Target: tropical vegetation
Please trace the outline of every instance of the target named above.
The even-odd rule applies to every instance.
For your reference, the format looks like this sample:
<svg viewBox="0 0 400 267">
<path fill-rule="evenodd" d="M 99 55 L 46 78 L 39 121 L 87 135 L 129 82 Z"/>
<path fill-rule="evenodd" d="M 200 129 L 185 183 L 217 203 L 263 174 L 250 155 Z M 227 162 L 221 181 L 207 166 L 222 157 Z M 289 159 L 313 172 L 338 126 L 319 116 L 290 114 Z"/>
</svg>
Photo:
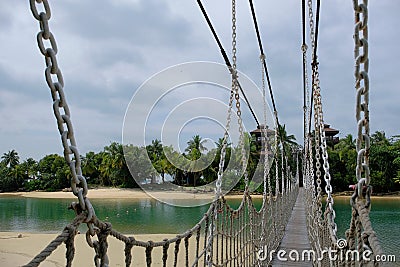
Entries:
<svg viewBox="0 0 400 267">
<path fill-rule="evenodd" d="M 225 141 L 221 137 L 215 144 L 213 149 L 208 150 L 205 145 L 205 141 L 200 135 L 196 135 L 187 141 L 187 146 L 183 153 L 176 151 L 173 147 L 162 144 L 160 140 L 154 140 L 146 146 L 123 145 L 116 142 L 111 143 L 99 152 L 87 152 L 81 159 L 82 174 L 86 177 L 89 186 L 106 186 L 132 188 L 147 184 L 162 184 L 170 182 L 180 186 L 188 186 L 192 187 L 204 185 L 216 180 L 220 163 L 221 151 Z M 41 190 L 50 191 L 61 190 L 70 187 L 71 173 L 69 167 L 62 156 L 55 154 L 47 155 L 38 161 L 32 158 L 28 158 L 22 161 L 17 151 L 11 150 L 1 155 L 0 168 L 0 192 Z M 371 183 L 375 192 L 391 192 L 400 190 L 400 139 L 398 135 L 387 139 L 384 132 L 377 132 L 371 135 L 370 162 Z M 334 145 L 330 145 L 328 149 L 332 187 L 336 192 L 347 190 L 351 184 L 355 183 L 355 171 L 357 154 L 355 141 L 353 136 L 347 135 Z M 272 165 L 275 161 L 281 166 L 281 160 L 287 161 L 289 167 L 282 171 L 296 173 L 297 168 L 296 163 L 303 160 L 292 152 L 301 151 L 301 146 L 297 144 L 294 136 L 287 133 L 284 125 L 278 129 L 278 145 L 268 145 L 268 149 L 276 149 L 276 153 L 267 154 L 270 159 L 269 163 L 271 177 L 275 176 L 275 169 Z M 246 165 L 249 181 L 254 190 L 262 191 L 262 170 L 264 166 L 259 162 L 264 156 L 262 145 L 256 137 L 246 133 L 244 142 L 249 147 Z M 241 171 L 242 165 L 242 152 L 239 147 L 234 147 L 227 142 L 224 166 L 224 170 L 230 166 L 232 172 L 224 174 L 226 186 L 231 186 L 237 189 L 244 189 L 244 175 Z M 288 158 L 280 156 L 283 150 Z M 273 189 L 275 179 L 271 179 Z M 234 179 L 240 175 L 240 180 Z M 283 170 L 279 167 L 279 173 Z"/>
</svg>

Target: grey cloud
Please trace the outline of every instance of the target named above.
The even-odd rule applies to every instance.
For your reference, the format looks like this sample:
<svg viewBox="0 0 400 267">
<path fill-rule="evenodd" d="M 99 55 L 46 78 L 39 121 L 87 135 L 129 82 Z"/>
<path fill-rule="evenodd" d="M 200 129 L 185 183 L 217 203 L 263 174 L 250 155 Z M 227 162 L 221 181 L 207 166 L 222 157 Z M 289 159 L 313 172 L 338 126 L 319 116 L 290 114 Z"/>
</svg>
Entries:
<svg viewBox="0 0 400 267">
<path fill-rule="evenodd" d="M 120 139 L 122 123 L 126 108 L 133 94 L 141 84 L 152 75 L 169 66 L 192 60 L 210 60 L 224 63 L 219 50 L 195 2 L 183 0 L 171 1 L 84 1 L 71 0 L 67 1 L 50 1 L 53 13 L 50 23 L 59 45 L 59 58 L 66 84 L 65 88 L 81 152 L 100 149 L 109 142 Z M 37 22 L 31 16 L 28 4 L 16 1 L 15 6 L 16 12 L 6 8 L 0 8 L 0 35 L 4 39 L 0 46 L 3 55 L 0 59 L 0 95 L 12 96 L 0 109 L 0 124 L 7 124 L 7 129 L 0 131 L 0 139 L 9 141 L 0 147 L 0 153 L 13 148 L 29 153 L 40 155 L 50 152 L 61 152 L 58 135 L 51 109 L 51 100 L 43 76 L 44 65 L 42 57 L 36 47 Z M 301 67 L 301 22 L 300 1 L 254 1 L 258 17 L 280 121 L 285 124 L 289 133 L 294 133 L 300 143 L 302 138 L 302 107 L 303 103 Z M 354 107 L 355 103 L 353 46 L 354 16 L 350 1 L 335 0 L 322 2 L 319 46 L 320 74 L 325 121 L 344 133 L 355 133 Z M 385 130 L 388 136 L 398 134 L 397 118 L 400 113 L 396 100 L 398 99 L 397 65 L 399 61 L 397 27 L 400 18 L 397 14 L 399 2 L 383 0 L 369 2 L 370 43 L 371 117 L 371 131 Z M 238 1 L 238 68 L 250 77 L 259 87 L 261 74 L 258 47 L 247 3 Z M 227 52 L 231 56 L 230 1 L 219 1 L 203 0 L 204 4 Z M 35 124 L 43 127 L 40 131 L 30 122 L 35 133 L 30 133 L 28 128 L 21 128 L 21 122 L 26 122 L 31 109 L 40 113 L 42 122 Z M 255 127 L 250 113 L 245 109 L 244 118 L 251 127 Z M 40 146 L 33 146 L 28 140 L 33 137 Z M 261 102 L 254 101 L 257 110 Z M 186 98 L 196 94 L 187 93 Z M 163 108 L 170 106 L 166 102 Z"/>
</svg>

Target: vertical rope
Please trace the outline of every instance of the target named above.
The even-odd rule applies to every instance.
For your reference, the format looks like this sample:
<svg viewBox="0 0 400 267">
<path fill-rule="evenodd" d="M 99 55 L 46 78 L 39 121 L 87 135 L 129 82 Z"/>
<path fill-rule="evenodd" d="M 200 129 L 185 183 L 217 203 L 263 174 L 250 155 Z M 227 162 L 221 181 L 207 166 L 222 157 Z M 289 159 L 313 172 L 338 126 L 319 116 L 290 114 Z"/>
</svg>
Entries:
<svg viewBox="0 0 400 267">
<path fill-rule="evenodd" d="M 165 244 L 163 246 L 163 255 L 162 259 L 163 263 L 163 267 L 166 267 L 167 266 L 168 252 L 169 247 L 170 243 L 169 244 L 168 239 L 164 239 Z M 196 258 L 198 258 L 198 245 L 197 248 Z M 196 265 L 197 267 L 197 264 Z"/>
<path fill-rule="evenodd" d="M 217 265 L 219 262 L 219 237 L 220 225 L 219 221 L 221 218 L 222 217 L 217 215 L 220 213 L 221 205 L 220 207 L 221 203 L 218 199 L 217 204 L 216 214 L 214 221 L 215 225 L 214 227 L 215 231 L 213 239 L 213 245 L 215 245 L 211 248 L 216 251 L 213 253 L 215 257 L 216 263 Z M 213 262 L 213 258 L 211 258 L 211 262 Z M 215 250 L 214 248 L 215 246 Z"/>
<path fill-rule="evenodd" d="M 108 267 L 109 263 L 109 260 L 107 254 L 108 244 L 107 239 L 111 231 L 112 227 L 110 223 L 106 222 L 107 223 L 101 223 L 101 227 L 99 232 L 97 233 L 98 241 L 94 241 L 93 244 L 94 249 L 96 254 L 95 257 L 95 265 L 98 266 L 104 267 Z"/>
<path fill-rule="evenodd" d="M 224 238 L 226 238 L 225 231 L 224 227 L 226 223 L 225 220 L 225 204 L 223 208 L 221 208 L 221 214 L 220 218 L 221 224 L 221 248 L 220 253 L 221 263 L 225 262 L 224 261 Z"/>
<path fill-rule="evenodd" d="M 153 247 L 153 243 L 152 241 L 148 241 L 148 245 L 145 249 L 146 261 L 147 267 L 150 267 L 152 262 L 152 252 L 154 245 Z"/>
<path fill-rule="evenodd" d="M 196 259 L 200 258 L 199 257 L 199 252 L 200 240 L 201 230 L 201 226 L 199 226 L 196 232 Z M 196 262 L 195 265 L 195 267 L 198 267 L 198 262 Z"/>
<path fill-rule="evenodd" d="M 132 259 L 132 253 L 131 251 L 133 247 L 133 241 L 131 237 L 130 240 L 132 242 L 125 243 L 125 247 L 124 251 L 125 255 L 125 263 L 126 267 L 129 267 L 131 265 Z"/>
<path fill-rule="evenodd" d="M 204 245 L 203 250 L 206 251 L 207 251 L 207 246 L 208 248 L 207 242 L 207 238 L 208 240 L 209 233 L 208 233 L 210 228 L 209 221 L 210 221 L 208 215 L 205 220 L 205 232 Z M 207 263 L 207 255 L 208 257 L 207 253 L 202 254 L 204 255 L 204 265 L 202 266 L 206 267 Z"/>
<path fill-rule="evenodd" d="M 67 262 L 66 266 L 69 267 L 71 267 L 75 252 L 74 241 L 74 240 L 76 233 L 76 228 L 73 227 L 69 225 L 69 226 L 65 227 L 68 229 L 69 234 L 68 239 L 64 242 L 66 245 L 66 256 Z"/>
<path fill-rule="evenodd" d="M 232 252 L 233 250 L 236 251 L 236 246 L 235 237 L 233 236 L 234 224 L 234 217 L 235 213 L 234 211 L 230 211 L 231 216 L 230 217 L 230 241 L 231 245 L 229 251 L 230 266 L 231 266 L 235 263 L 231 262 L 233 261 L 232 257 L 233 253 Z"/>
<path fill-rule="evenodd" d="M 179 246 L 181 242 L 181 239 L 179 239 L 175 242 L 174 253 L 174 267 L 178 266 L 177 265 L 178 260 Z"/>
<path fill-rule="evenodd" d="M 189 234 L 189 235 L 185 237 L 184 241 L 185 247 L 185 252 L 186 266 L 189 266 L 189 239 L 191 236 L 191 234 Z"/>
</svg>

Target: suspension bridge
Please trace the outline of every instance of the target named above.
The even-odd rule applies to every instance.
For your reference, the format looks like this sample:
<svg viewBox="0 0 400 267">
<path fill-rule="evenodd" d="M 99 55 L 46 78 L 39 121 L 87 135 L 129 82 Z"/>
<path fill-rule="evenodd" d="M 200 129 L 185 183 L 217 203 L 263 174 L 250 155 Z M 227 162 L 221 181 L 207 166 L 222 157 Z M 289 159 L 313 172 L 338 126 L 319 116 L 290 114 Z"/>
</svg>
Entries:
<svg viewBox="0 0 400 267">
<path fill-rule="evenodd" d="M 376 234 L 373 230 L 369 218 L 371 192 L 368 161 L 369 139 L 368 18 L 368 0 L 359 1 L 354 0 L 355 24 L 354 40 L 355 52 L 355 80 L 358 130 L 357 149 L 358 154 L 356 176 L 357 180 L 351 200 L 352 213 L 345 239 L 338 238 L 329 168 L 319 76 L 318 71 L 317 48 L 320 0 L 314 10 L 312 1 L 308 0 L 308 12 L 312 57 L 311 83 L 308 74 L 306 35 L 306 1 L 302 0 L 303 20 L 303 42 L 302 46 L 304 87 L 304 146 L 302 152 L 302 167 L 294 175 L 287 164 L 287 152 L 276 130 L 274 138 L 275 148 L 280 151 L 274 159 L 275 175 L 270 174 L 268 157 L 263 156 L 263 196 L 261 209 L 255 209 L 249 188 L 251 182 L 245 170 L 243 177 L 245 188 L 240 206 L 234 209 L 227 202 L 222 194 L 223 172 L 228 135 L 226 130 L 224 139 L 215 191 L 215 198 L 201 220 L 192 228 L 172 238 L 166 238 L 160 241 L 144 241 L 122 234 L 114 229 L 111 223 L 101 221 L 96 217 L 95 210 L 87 196 L 88 189 L 86 179 L 82 175 L 80 158 L 73 132 L 69 109 L 63 89 L 64 82 L 61 70 L 57 62 L 57 51 L 56 40 L 49 27 L 51 12 L 48 0 L 29 0 L 33 16 L 39 21 L 40 31 L 37 36 L 39 49 L 46 61 L 45 77 L 53 99 L 53 108 L 64 150 L 64 155 L 72 173 L 71 188 L 78 201 L 71 204 L 71 208 L 76 212 L 76 217 L 56 238 L 25 266 L 38 266 L 55 250 L 64 243 L 66 247 L 66 266 L 72 266 L 75 253 L 74 242 L 79 224 L 87 224 L 86 240 L 88 245 L 94 250 L 94 266 L 113 266 L 108 257 L 108 239 L 115 238 L 124 244 L 124 250 L 120 252 L 127 266 L 135 266 L 135 253 L 142 253 L 146 260 L 146 266 L 316 266 L 379 266 L 373 257 L 383 253 Z M 232 0 L 232 63 L 228 58 L 203 4 L 198 0 L 199 6 L 210 28 L 232 77 L 232 83 L 226 128 L 230 128 L 232 112 L 236 109 L 239 126 L 242 124 L 240 94 L 246 99 L 247 107 L 252 108 L 238 79 L 236 67 L 236 2 Z M 273 105 L 276 128 L 280 125 L 256 17 L 254 3 L 249 1 L 260 50 L 264 100 L 264 125 L 266 125 L 266 86 L 269 92 Z M 327 249 L 345 255 L 368 252 L 370 261 L 353 257 L 337 257 L 333 259 L 326 254 Z M 244 151 L 243 127 L 239 127 L 242 148 L 241 162 L 246 170 L 246 159 Z M 299 258 L 305 250 L 309 258 L 305 261 Z M 268 155 L 268 146 L 264 145 L 262 155 Z M 264 126 L 264 138 L 268 134 Z M 326 186 L 322 189 L 322 178 Z M 259 126 L 258 118 L 252 113 Z M 301 178 L 303 187 L 299 186 Z"/>
</svg>

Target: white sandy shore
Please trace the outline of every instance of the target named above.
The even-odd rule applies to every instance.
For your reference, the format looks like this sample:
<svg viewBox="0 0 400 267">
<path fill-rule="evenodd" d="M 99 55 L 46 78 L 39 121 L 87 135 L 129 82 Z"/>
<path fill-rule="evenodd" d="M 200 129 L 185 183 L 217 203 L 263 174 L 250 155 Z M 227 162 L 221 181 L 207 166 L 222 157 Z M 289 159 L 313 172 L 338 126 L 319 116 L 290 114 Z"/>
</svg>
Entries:
<svg viewBox="0 0 400 267">
<path fill-rule="evenodd" d="M 149 194 L 140 189 L 132 189 L 110 188 L 103 188 L 99 189 L 89 189 L 88 194 L 89 199 L 141 199 L 150 198 L 155 195 L 159 198 L 166 199 L 211 199 L 215 196 L 212 192 L 205 193 L 193 192 L 189 191 L 185 192 L 181 191 L 155 190 L 149 192 Z M 0 196 L 16 196 L 36 198 L 76 198 L 72 192 L 50 192 L 35 191 L 31 192 L 25 192 L 5 193 L 1 193 Z M 227 195 L 226 198 L 242 198 L 242 195 Z M 262 195 L 254 195 L 253 198 L 262 198 Z"/>
<path fill-rule="evenodd" d="M 8 267 L 21 266 L 28 263 L 32 259 L 46 247 L 58 234 L 42 234 L 22 233 L 22 237 L 18 238 L 19 233 L 11 232 L 0 232 L 0 267 Z M 75 239 L 75 249 L 76 249 L 73 266 L 94 266 L 93 260 L 95 255 L 94 250 L 87 245 L 84 234 L 78 234 Z M 124 243 L 112 237 L 108 237 L 108 254 L 110 262 L 110 266 L 125 266 Z M 66 260 L 65 258 L 66 248 L 63 243 L 39 266 L 43 267 L 58 267 L 65 266 Z M 134 247 L 132 251 L 132 266 L 146 266 L 145 250 L 141 247 Z M 146 241 L 150 240 L 157 241 L 161 241 L 165 238 L 171 238 L 176 235 L 164 235 L 154 234 L 152 235 L 136 235 L 135 239 Z M 153 249 L 152 258 L 152 266 L 162 266 L 162 247 Z M 179 262 L 178 266 L 184 266 L 185 255 L 184 254 L 185 249 L 182 243 L 180 245 L 180 253 L 178 254 Z M 169 249 L 168 267 L 173 261 L 173 253 L 174 245 L 172 244 Z M 194 256 L 195 246 L 194 241 L 189 243 L 189 250 Z"/>
<path fill-rule="evenodd" d="M 14 232 L 0 232 L 0 267 L 19 266 L 27 263 L 53 240 L 59 234 L 22 233 L 22 238 L 17 238 L 20 233 Z M 89 189 L 88 198 L 95 199 L 147 199 L 152 197 L 140 189 L 101 188 L 103 189 Z M 84 234 L 76 235 L 76 254 L 73 266 L 93 266 L 94 250 L 87 245 Z M 156 194 L 157 198 L 174 199 L 211 199 L 214 197 L 213 193 L 168 191 L 163 191 L 153 191 L 152 194 Z M 70 192 L 19 192 L 15 193 L 6 193 L 0 194 L 0 197 L 17 196 L 32 198 L 77 198 Z M 109 255 L 112 266 L 125 266 L 124 261 L 124 244 L 114 238 L 109 237 Z M 41 266 L 65 266 L 65 245 L 61 245 Z M 133 260 L 132 266 L 146 266 L 145 261 L 145 253 L 143 248 L 133 248 Z M 151 241 L 161 241 L 165 238 L 170 238 L 176 235 L 153 235 L 135 235 L 136 240 Z M 153 262 L 152 266 L 162 266 L 162 249 L 154 249 L 153 254 Z M 177 266 L 184 266 L 185 254 L 180 252 L 179 257 L 182 264 Z M 170 247 L 169 261 L 173 261 L 173 244 Z M 226 198 L 242 198 L 242 195 L 230 195 Z M 194 250 L 194 241 L 191 241 L 189 249 Z M 258 198 L 262 197 L 260 194 L 253 197 Z M 181 247 L 181 251 L 184 251 L 184 247 Z"/>
<path fill-rule="evenodd" d="M 173 190 L 152 190 L 147 193 L 141 189 L 105 188 L 97 188 L 95 189 L 89 189 L 88 196 L 91 199 L 142 199 L 151 198 L 155 195 L 162 198 L 169 199 L 185 199 L 189 198 L 202 199 L 212 199 L 215 195 L 211 192 L 202 192 L 186 190 L 179 191 Z M 55 199 L 60 198 L 69 199 L 67 198 L 75 199 L 76 197 L 70 192 L 65 192 L 59 191 L 55 192 L 34 191 L 30 192 L 22 192 L 0 193 L 0 197 L 13 196 L 18 196 L 32 198 L 51 198 Z M 398 192 L 397 194 L 380 196 L 374 195 L 371 197 L 378 199 L 400 199 L 400 195 Z M 231 193 L 225 196 L 227 198 L 236 198 L 238 199 L 242 198 L 242 194 L 231 194 Z M 349 198 L 351 195 L 343 195 L 334 195 L 335 198 Z M 254 198 L 262 198 L 262 195 L 258 194 L 251 196 Z"/>
<path fill-rule="evenodd" d="M 59 234 L 22 233 L 22 238 L 17 238 L 20 233 L 14 232 L 0 232 L 0 267 L 20 266 L 27 263 L 53 240 Z M 91 189 L 88 194 L 89 198 L 97 199 L 95 198 L 111 199 L 115 198 L 130 199 L 150 198 L 150 196 L 140 189 L 126 189 L 108 188 L 106 189 Z M 84 234 L 76 235 L 75 243 L 76 247 L 76 254 L 73 266 L 93 266 L 94 251 L 86 244 Z M 125 266 L 124 261 L 124 244 L 114 238 L 109 237 L 109 248 L 110 266 Z M 17 196 L 39 198 L 76 198 L 71 192 L 22 192 L 14 193 L 0 194 L 0 196 Z M 207 199 L 213 196 L 212 193 L 193 193 L 166 191 L 160 191 L 159 194 L 169 199 L 184 199 L 188 197 L 202 199 Z M 65 245 L 61 245 L 41 266 L 65 266 Z M 133 248 L 133 261 L 132 266 L 146 266 L 145 261 L 145 253 L 143 248 Z M 136 240 L 151 241 L 160 241 L 166 238 L 174 237 L 176 235 L 163 235 L 135 235 Z M 153 262 L 152 266 L 162 266 L 162 249 L 155 249 L 153 252 Z M 375 198 L 400 200 L 400 196 L 384 196 Z M 178 258 L 182 264 L 177 266 L 184 266 L 184 254 L 180 253 Z M 169 261 L 173 261 L 173 244 L 170 246 Z M 229 195 L 228 198 L 241 198 L 241 195 Z M 190 241 L 190 249 L 194 250 L 194 242 Z M 350 196 L 338 196 L 338 198 L 347 198 Z M 185 251 L 183 246 L 181 243 L 181 251 Z M 259 198 L 263 196 L 257 195 L 255 197 Z"/>
</svg>

